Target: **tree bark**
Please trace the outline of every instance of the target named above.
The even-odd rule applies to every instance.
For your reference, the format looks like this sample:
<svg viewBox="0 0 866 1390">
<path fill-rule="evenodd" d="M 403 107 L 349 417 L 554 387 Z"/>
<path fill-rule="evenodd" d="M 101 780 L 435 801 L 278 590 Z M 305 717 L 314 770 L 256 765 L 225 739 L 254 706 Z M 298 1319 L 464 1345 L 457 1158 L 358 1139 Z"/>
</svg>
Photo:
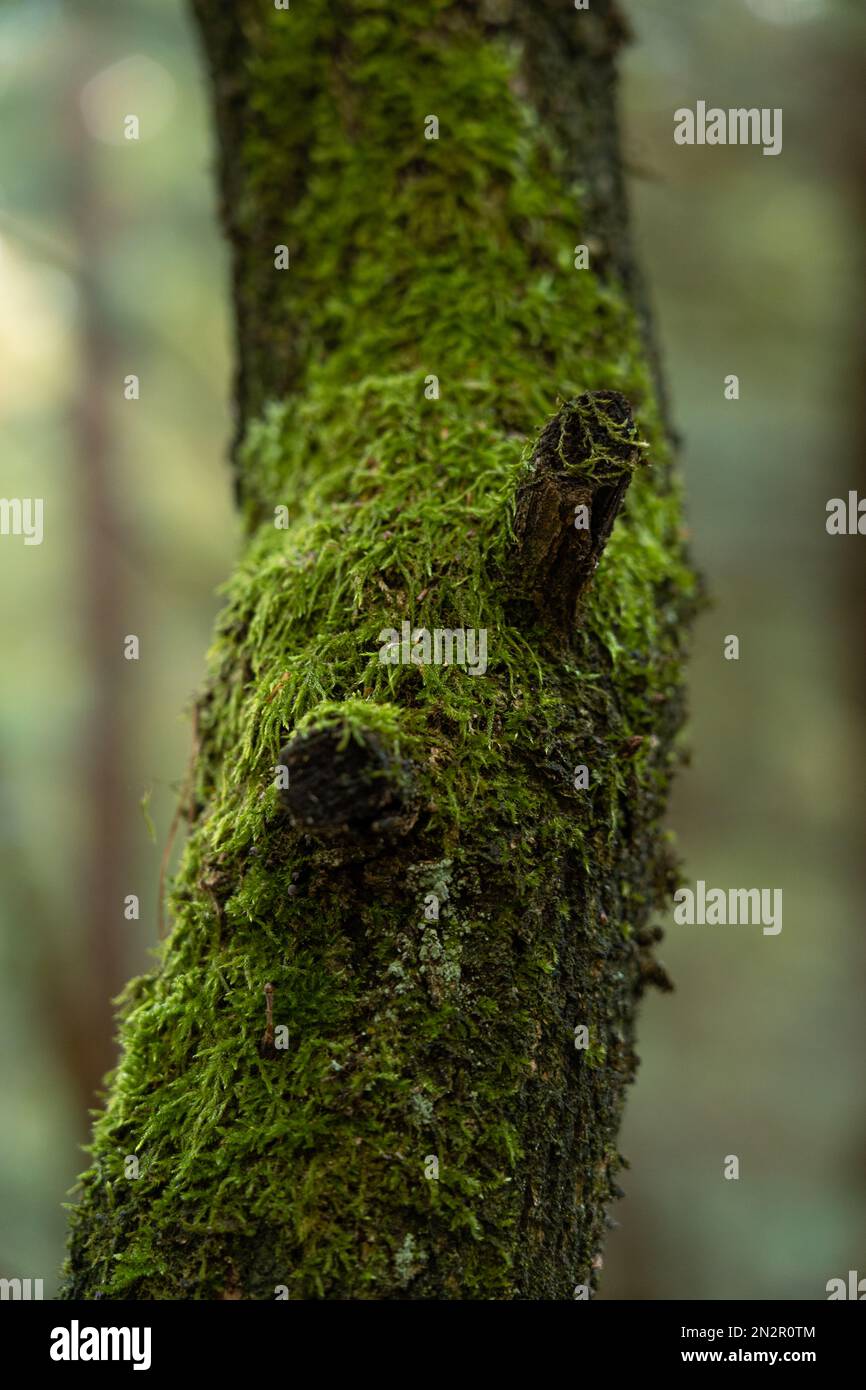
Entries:
<svg viewBox="0 0 866 1390">
<path fill-rule="evenodd" d="M 122 1051 L 73 1218 L 66 1294 L 84 1298 L 571 1298 L 596 1286 L 622 1158 L 616 1146 L 625 1088 L 635 1077 L 635 1007 L 648 982 L 666 984 L 651 923 L 677 878 L 660 824 L 677 755 L 684 639 L 694 601 L 647 312 L 628 241 L 615 112 L 615 59 L 625 31 L 614 5 L 454 1 L 315 0 L 282 12 L 261 0 L 193 0 L 213 83 L 224 223 L 232 247 L 238 350 L 236 480 L 249 538 L 230 587 L 199 709 L 189 837 L 171 899 L 173 924 L 159 971 L 129 986 L 121 1026 Z"/>
</svg>

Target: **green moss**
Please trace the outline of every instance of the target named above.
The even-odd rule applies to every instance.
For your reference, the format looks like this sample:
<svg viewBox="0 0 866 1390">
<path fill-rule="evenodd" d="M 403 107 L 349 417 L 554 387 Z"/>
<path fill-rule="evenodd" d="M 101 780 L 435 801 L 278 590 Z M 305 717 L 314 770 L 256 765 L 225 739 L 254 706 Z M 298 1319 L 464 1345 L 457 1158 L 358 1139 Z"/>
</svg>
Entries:
<svg viewBox="0 0 866 1390">
<path fill-rule="evenodd" d="M 281 226 L 293 268 L 281 277 L 266 246 L 241 265 L 242 295 L 267 275 L 286 325 L 266 346 L 298 366 L 296 381 L 248 427 L 241 454 L 247 545 L 227 590 L 198 714 L 197 813 L 171 897 L 173 928 L 157 972 L 130 985 L 123 1007 L 123 1055 L 94 1134 L 93 1160 L 74 1219 L 68 1287 L 83 1297 L 269 1296 L 283 1283 L 293 1296 L 559 1297 L 590 1275 L 619 1161 L 614 1143 L 624 1088 L 635 1067 L 630 1039 L 640 960 L 624 926 L 644 924 L 671 877 L 656 831 L 675 757 L 683 623 L 694 589 L 680 541 L 680 503 L 632 312 L 620 286 L 572 268 L 572 248 L 582 235 L 581 195 L 519 91 L 516 53 L 484 36 L 455 4 L 387 6 L 370 1 L 337 16 L 323 2 L 293 9 L 290 41 L 279 15 L 257 6 L 242 220 Z M 516 626 L 506 595 L 515 497 L 539 430 L 561 402 L 604 387 L 624 392 L 634 407 L 650 466 L 637 472 L 570 645 L 552 638 L 543 621 Z M 372 730 L 415 765 L 425 814 L 402 848 L 330 849 L 295 832 L 277 806 L 273 767 L 288 735 L 337 725 L 358 741 Z M 477 677 L 458 667 L 383 664 L 384 630 L 412 627 L 487 629 L 488 671 Z M 274 984 L 274 1023 L 288 1027 L 289 1047 L 271 1059 L 260 1056 L 265 982 Z M 600 1038 L 582 1062 L 570 1042 L 574 1023 L 592 1020 Z M 547 1200 L 558 1202 L 566 1253 L 543 1230 Z M 274 209 L 304 160 L 303 196 Z M 426 114 L 440 114 L 440 141 L 423 141 Z M 123 1178 L 125 1154 L 142 1156 L 140 1179 Z M 573 767 L 590 766 L 590 790 L 573 790 Z M 594 478 L 618 466 L 613 455 L 594 455 Z M 277 508 L 288 508 L 288 529 L 273 524 Z"/>
</svg>

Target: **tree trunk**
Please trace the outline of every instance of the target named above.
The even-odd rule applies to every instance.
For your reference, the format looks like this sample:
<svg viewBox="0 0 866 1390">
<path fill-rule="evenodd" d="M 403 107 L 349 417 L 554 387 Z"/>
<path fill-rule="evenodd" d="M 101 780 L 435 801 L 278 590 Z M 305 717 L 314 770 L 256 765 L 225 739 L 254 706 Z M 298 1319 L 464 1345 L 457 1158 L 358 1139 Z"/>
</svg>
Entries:
<svg viewBox="0 0 866 1390">
<path fill-rule="evenodd" d="M 215 90 L 224 222 L 233 248 L 239 355 L 236 478 L 249 538 L 229 589 L 198 714 L 188 845 L 172 892 L 172 928 L 159 972 L 130 985 L 123 1010 L 122 1049 L 73 1221 L 66 1295 L 148 1298 L 569 1298 L 596 1283 L 620 1167 L 617 1138 L 626 1085 L 635 1077 L 635 1007 L 647 982 L 667 983 L 653 955 L 652 913 L 666 902 L 677 874 L 660 829 L 682 715 L 681 656 L 694 596 L 646 318 L 627 238 L 615 112 L 615 57 L 624 29 L 610 2 L 577 12 L 558 0 L 527 6 L 504 0 L 308 0 L 284 12 L 261 0 L 193 0 Z"/>
</svg>

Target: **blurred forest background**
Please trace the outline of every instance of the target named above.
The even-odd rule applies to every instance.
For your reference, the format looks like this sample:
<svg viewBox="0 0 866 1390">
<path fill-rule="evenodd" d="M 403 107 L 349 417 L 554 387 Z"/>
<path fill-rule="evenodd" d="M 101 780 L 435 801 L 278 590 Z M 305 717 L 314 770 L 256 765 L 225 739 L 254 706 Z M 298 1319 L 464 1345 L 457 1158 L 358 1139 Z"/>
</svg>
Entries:
<svg viewBox="0 0 866 1390">
<path fill-rule="evenodd" d="M 866 486 L 864 307 L 864 7 L 855 0 L 631 0 L 635 39 L 624 61 L 623 114 L 637 244 L 656 308 L 686 481 L 694 549 L 715 601 L 699 623 L 691 680 L 691 767 L 682 774 L 669 820 L 692 883 L 784 889 L 784 929 L 776 938 L 748 928 L 668 927 L 661 953 L 678 989 L 646 1000 L 640 1033 L 641 1073 L 631 1096 L 621 1146 L 632 1162 L 605 1260 L 602 1298 L 824 1298 L 826 1279 L 866 1268 L 866 1160 L 863 879 L 864 539 L 826 535 L 826 500 Z M 0 623 L 4 656 L 0 729 L 0 1046 L 3 1058 L 0 1145 L 0 1277 L 42 1277 L 52 1293 L 63 1254 L 66 1194 L 80 1168 L 94 1086 L 113 1061 L 109 1000 L 156 945 L 160 863 L 191 746 L 189 710 L 238 538 L 226 461 L 231 373 L 227 259 L 217 226 L 207 92 L 183 1 L 4 0 L 0 8 L 0 417 L 3 495 L 45 498 L 45 541 L 39 548 L 8 537 L 0 545 Z M 755 148 L 676 148 L 672 111 L 702 99 L 710 105 L 784 108 L 784 153 L 772 160 Z M 725 634 L 740 636 L 740 662 L 722 659 Z M 141 660 L 123 660 L 123 638 L 140 636 Z M 725 401 L 723 379 L 738 373 L 742 399 Z M 126 114 L 140 116 L 141 140 L 123 139 Z M 725 1155 L 740 1156 L 740 1181 L 723 1179 Z M 124 399 L 124 377 L 140 376 L 141 400 Z M 140 896 L 141 920 L 124 919 L 126 895 Z"/>
</svg>

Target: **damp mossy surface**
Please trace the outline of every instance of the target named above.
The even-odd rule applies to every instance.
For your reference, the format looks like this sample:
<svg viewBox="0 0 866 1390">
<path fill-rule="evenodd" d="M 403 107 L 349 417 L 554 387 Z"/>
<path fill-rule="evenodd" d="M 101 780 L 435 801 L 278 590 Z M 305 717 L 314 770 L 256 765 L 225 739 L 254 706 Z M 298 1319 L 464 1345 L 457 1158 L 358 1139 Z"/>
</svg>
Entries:
<svg viewBox="0 0 866 1390">
<path fill-rule="evenodd" d="M 197 711 L 188 839 L 170 897 L 171 929 L 153 973 L 130 983 L 121 1007 L 121 1061 L 110 1082 L 72 1220 L 67 1295 L 122 1298 L 561 1298 L 594 1279 L 620 1160 L 616 1141 L 625 1085 L 634 1077 L 634 1007 L 650 971 L 646 930 L 675 873 L 660 827 L 682 713 L 683 633 L 695 593 L 681 538 L 681 503 L 633 309 L 617 280 L 574 267 L 574 245 L 591 239 L 581 190 L 523 92 L 520 49 L 459 4 L 307 3 L 284 13 L 241 3 L 248 112 L 237 217 L 245 238 L 237 294 L 277 306 L 246 358 L 246 424 L 237 462 L 247 540 L 226 594 Z M 644 453 L 570 640 L 514 609 L 511 591 L 514 503 L 540 430 L 563 402 L 602 388 L 625 394 L 638 422 Z M 274 771 L 287 738 L 330 726 L 361 739 L 370 731 L 414 767 L 422 811 L 411 833 L 394 842 L 333 846 L 297 831 L 279 806 Z M 411 628 L 486 631 L 487 669 L 384 662 L 385 633 Z M 267 982 L 286 1045 L 274 1058 L 260 1054 Z M 290 270 L 274 269 L 276 244 L 290 248 Z M 576 1025 L 589 1026 L 590 1047 L 574 1047 Z M 439 140 L 423 138 L 429 115 L 439 117 Z M 589 788 L 575 789 L 578 766 L 588 767 Z"/>
</svg>

